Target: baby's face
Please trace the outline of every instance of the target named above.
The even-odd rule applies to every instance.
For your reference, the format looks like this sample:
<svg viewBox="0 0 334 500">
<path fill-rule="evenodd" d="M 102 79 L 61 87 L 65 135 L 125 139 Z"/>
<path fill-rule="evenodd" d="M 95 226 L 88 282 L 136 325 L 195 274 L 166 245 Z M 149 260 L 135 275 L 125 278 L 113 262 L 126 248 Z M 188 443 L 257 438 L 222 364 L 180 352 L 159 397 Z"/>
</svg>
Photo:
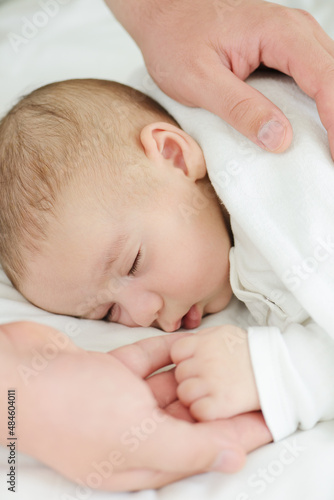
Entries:
<svg viewBox="0 0 334 500">
<path fill-rule="evenodd" d="M 204 315 L 222 310 L 230 301 L 232 293 L 229 281 L 229 259 L 230 240 L 223 219 L 219 202 L 208 188 L 208 179 L 192 180 L 179 169 L 168 167 L 156 171 L 160 184 L 140 201 L 129 202 L 129 191 L 115 199 L 112 186 L 95 177 L 83 179 L 67 193 L 59 217 L 59 222 L 52 221 L 48 238 L 41 251 L 28 265 L 28 279 L 23 283 L 22 292 L 34 304 L 51 312 L 94 319 L 104 319 L 130 326 L 157 327 L 169 333 L 180 328 L 196 328 Z"/>
</svg>

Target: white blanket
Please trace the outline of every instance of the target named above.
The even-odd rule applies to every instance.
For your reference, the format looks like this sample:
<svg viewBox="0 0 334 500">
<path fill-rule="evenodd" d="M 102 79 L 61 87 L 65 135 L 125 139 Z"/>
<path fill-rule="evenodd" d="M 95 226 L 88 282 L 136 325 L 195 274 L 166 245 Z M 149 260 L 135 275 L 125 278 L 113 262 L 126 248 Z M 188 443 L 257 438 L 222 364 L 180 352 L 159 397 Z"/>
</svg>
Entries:
<svg viewBox="0 0 334 500">
<path fill-rule="evenodd" d="M 58 7 L 46 14 L 45 8 L 46 0 L 9 0 L 0 2 L 0 115 L 9 108 L 19 96 L 39 86 L 53 81 L 71 78 L 90 77 L 112 79 L 128 83 L 134 68 L 142 66 L 142 60 L 138 50 L 130 39 L 114 20 L 101 0 L 54 0 Z M 6 482 L 8 449 L 0 448 L 0 499 L 35 500 L 55 499 L 66 500 L 95 499 L 128 500 L 135 498 L 142 500 L 175 500 L 189 498 L 196 500 L 209 499 L 216 500 L 280 500 L 284 498 L 288 500 L 334 500 L 334 479 L 332 474 L 334 458 L 334 422 L 324 422 L 307 432 L 301 432 L 279 443 L 269 445 L 251 454 L 245 468 L 236 475 L 210 473 L 180 481 L 157 491 L 150 490 L 128 494 L 105 493 L 93 491 L 80 494 L 74 485 L 29 457 L 19 454 L 17 489 L 15 494 L 8 491 Z M 2 273 L 0 279 L 0 323 L 22 319 L 27 319 L 54 326 L 70 335 L 77 344 L 87 349 L 106 351 L 147 336 L 161 334 L 153 329 L 130 329 L 122 326 L 52 315 L 40 310 L 29 304 L 12 288 Z M 249 315 L 238 301 L 234 300 L 226 311 L 204 319 L 202 327 L 231 322 L 246 326 Z M 333 4 L 325 0 L 300 0 L 293 5 L 310 9 L 329 32 L 334 26 Z M 289 117 L 294 110 L 285 109 Z M 24 39 L 10 37 L 11 33 Z M 36 440 L 44 437 L 36 435 Z"/>
</svg>

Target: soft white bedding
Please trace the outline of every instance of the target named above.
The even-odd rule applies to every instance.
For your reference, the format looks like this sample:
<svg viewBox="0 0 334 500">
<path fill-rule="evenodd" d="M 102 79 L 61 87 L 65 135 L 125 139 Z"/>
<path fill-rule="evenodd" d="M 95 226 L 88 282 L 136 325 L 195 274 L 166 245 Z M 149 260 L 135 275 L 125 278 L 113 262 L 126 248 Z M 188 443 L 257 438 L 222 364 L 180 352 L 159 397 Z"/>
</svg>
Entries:
<svg viewBox="0 0 334 500">
<path fill-rule="evenodd" d="M 0 0 L 0 116 L 4 113 L 20 96 L 43 84 L 62 79 L 86 77 L 113 79 L 127 83 L 135 68 L 142 66 L 141 56 L 135 45 L 124 31 L 114 20 L 102 0 Z M 29 457 L 23 455 L 19 456 L 16 499 L 33 500 L 46 499 L 102 499 L 107 498 L 112 500 L 136 498 L 143 500 L 211 499 L 234 500 L 280 499 L 291 500 L 334 500 L 333 464 L 334 460 L 334 422 L 324 422 L 307 432 L 300 432 L 281 442 L 269 445 L 251 454 L 245 468 L 237 474 L 229 476 L 216 473 L 210 473 L 186 479 L 156 491 L 149 490 L 137 493 L 121 494 L 77 490 L 76 486 Z M 77 344 L 84 348 L 105 351 L 147 336 L 162 333 L 153 329 L 130 329 L 122 326 L 58 316 L 46 313 L 27 303 L 20 294 L 15 291 L 2 273 L 0 277 L 0 323 L 22 319 L 29 319 L 54 326 L 70 335 Z M 334 38 L 334 4 L 328 0 L 295 0 L 294 6 L 310 10 L 330 35 Z M 227 310 L 205 319 L 201 327 L 215 324 L 231 322 L 245 326 L 249 316 L 241 304 L 235 299 Z M 14 497 L 7 489 L 6 478 L 8 450 L 0 447 L 0 500 Z"/>
</svg>

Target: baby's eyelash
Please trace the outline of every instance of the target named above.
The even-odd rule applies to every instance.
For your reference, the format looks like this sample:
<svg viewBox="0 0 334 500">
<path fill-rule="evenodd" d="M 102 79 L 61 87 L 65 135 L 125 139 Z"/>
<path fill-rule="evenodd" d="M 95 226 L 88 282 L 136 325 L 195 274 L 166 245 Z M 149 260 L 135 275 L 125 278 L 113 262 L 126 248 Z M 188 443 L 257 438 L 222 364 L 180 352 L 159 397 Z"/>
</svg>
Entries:
<svg viewBox="0 0 334 500">
<path fill-rule="evenodd" d="M 139 264 L 141 259 L 141 250 L 139 250 L 131 268 L 128 274 L 134 276 L 138 269 Z M 104 317 L 103 316 L 102 320 L 107 321 L 112 321 L 112 317 L 113 309 L 115 304 L 113 304 L 108 310 Z"/>
<path fill-rule="evenodd" d="M 137 272 L 140 260 L 141 260 L 141 250 L 139 250 L 134 262 L 130 271 L 129 270 L 129 275 L 135 275 L 136 271 Z"/>
<path fill-rule="evenodd" d="M 106 314 L 102 319 L 104 321 L 111 321 L 112 313 L 114 307 L 114 303 L 108 310 Z"/>
</svg>

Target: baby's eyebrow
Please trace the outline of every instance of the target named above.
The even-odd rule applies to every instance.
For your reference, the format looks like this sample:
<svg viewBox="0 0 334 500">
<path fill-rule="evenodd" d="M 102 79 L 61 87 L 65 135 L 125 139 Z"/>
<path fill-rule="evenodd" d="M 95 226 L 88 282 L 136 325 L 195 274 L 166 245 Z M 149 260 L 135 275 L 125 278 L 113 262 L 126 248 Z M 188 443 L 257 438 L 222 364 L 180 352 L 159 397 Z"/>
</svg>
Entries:
<svg viewBox="0 0 334 500">
<path fill-rule="evenodd" d="M 124 234 L 121 234 L 116 241 L 112 243 L 112 249 L 107 252 L 102 259 L 102 268 L 99 274 L 99 279 L 101 279 L 108 275 L 113 264 L 117 259 L 122 251 L 128 239 L 128 236 Z"/>
</svg>

